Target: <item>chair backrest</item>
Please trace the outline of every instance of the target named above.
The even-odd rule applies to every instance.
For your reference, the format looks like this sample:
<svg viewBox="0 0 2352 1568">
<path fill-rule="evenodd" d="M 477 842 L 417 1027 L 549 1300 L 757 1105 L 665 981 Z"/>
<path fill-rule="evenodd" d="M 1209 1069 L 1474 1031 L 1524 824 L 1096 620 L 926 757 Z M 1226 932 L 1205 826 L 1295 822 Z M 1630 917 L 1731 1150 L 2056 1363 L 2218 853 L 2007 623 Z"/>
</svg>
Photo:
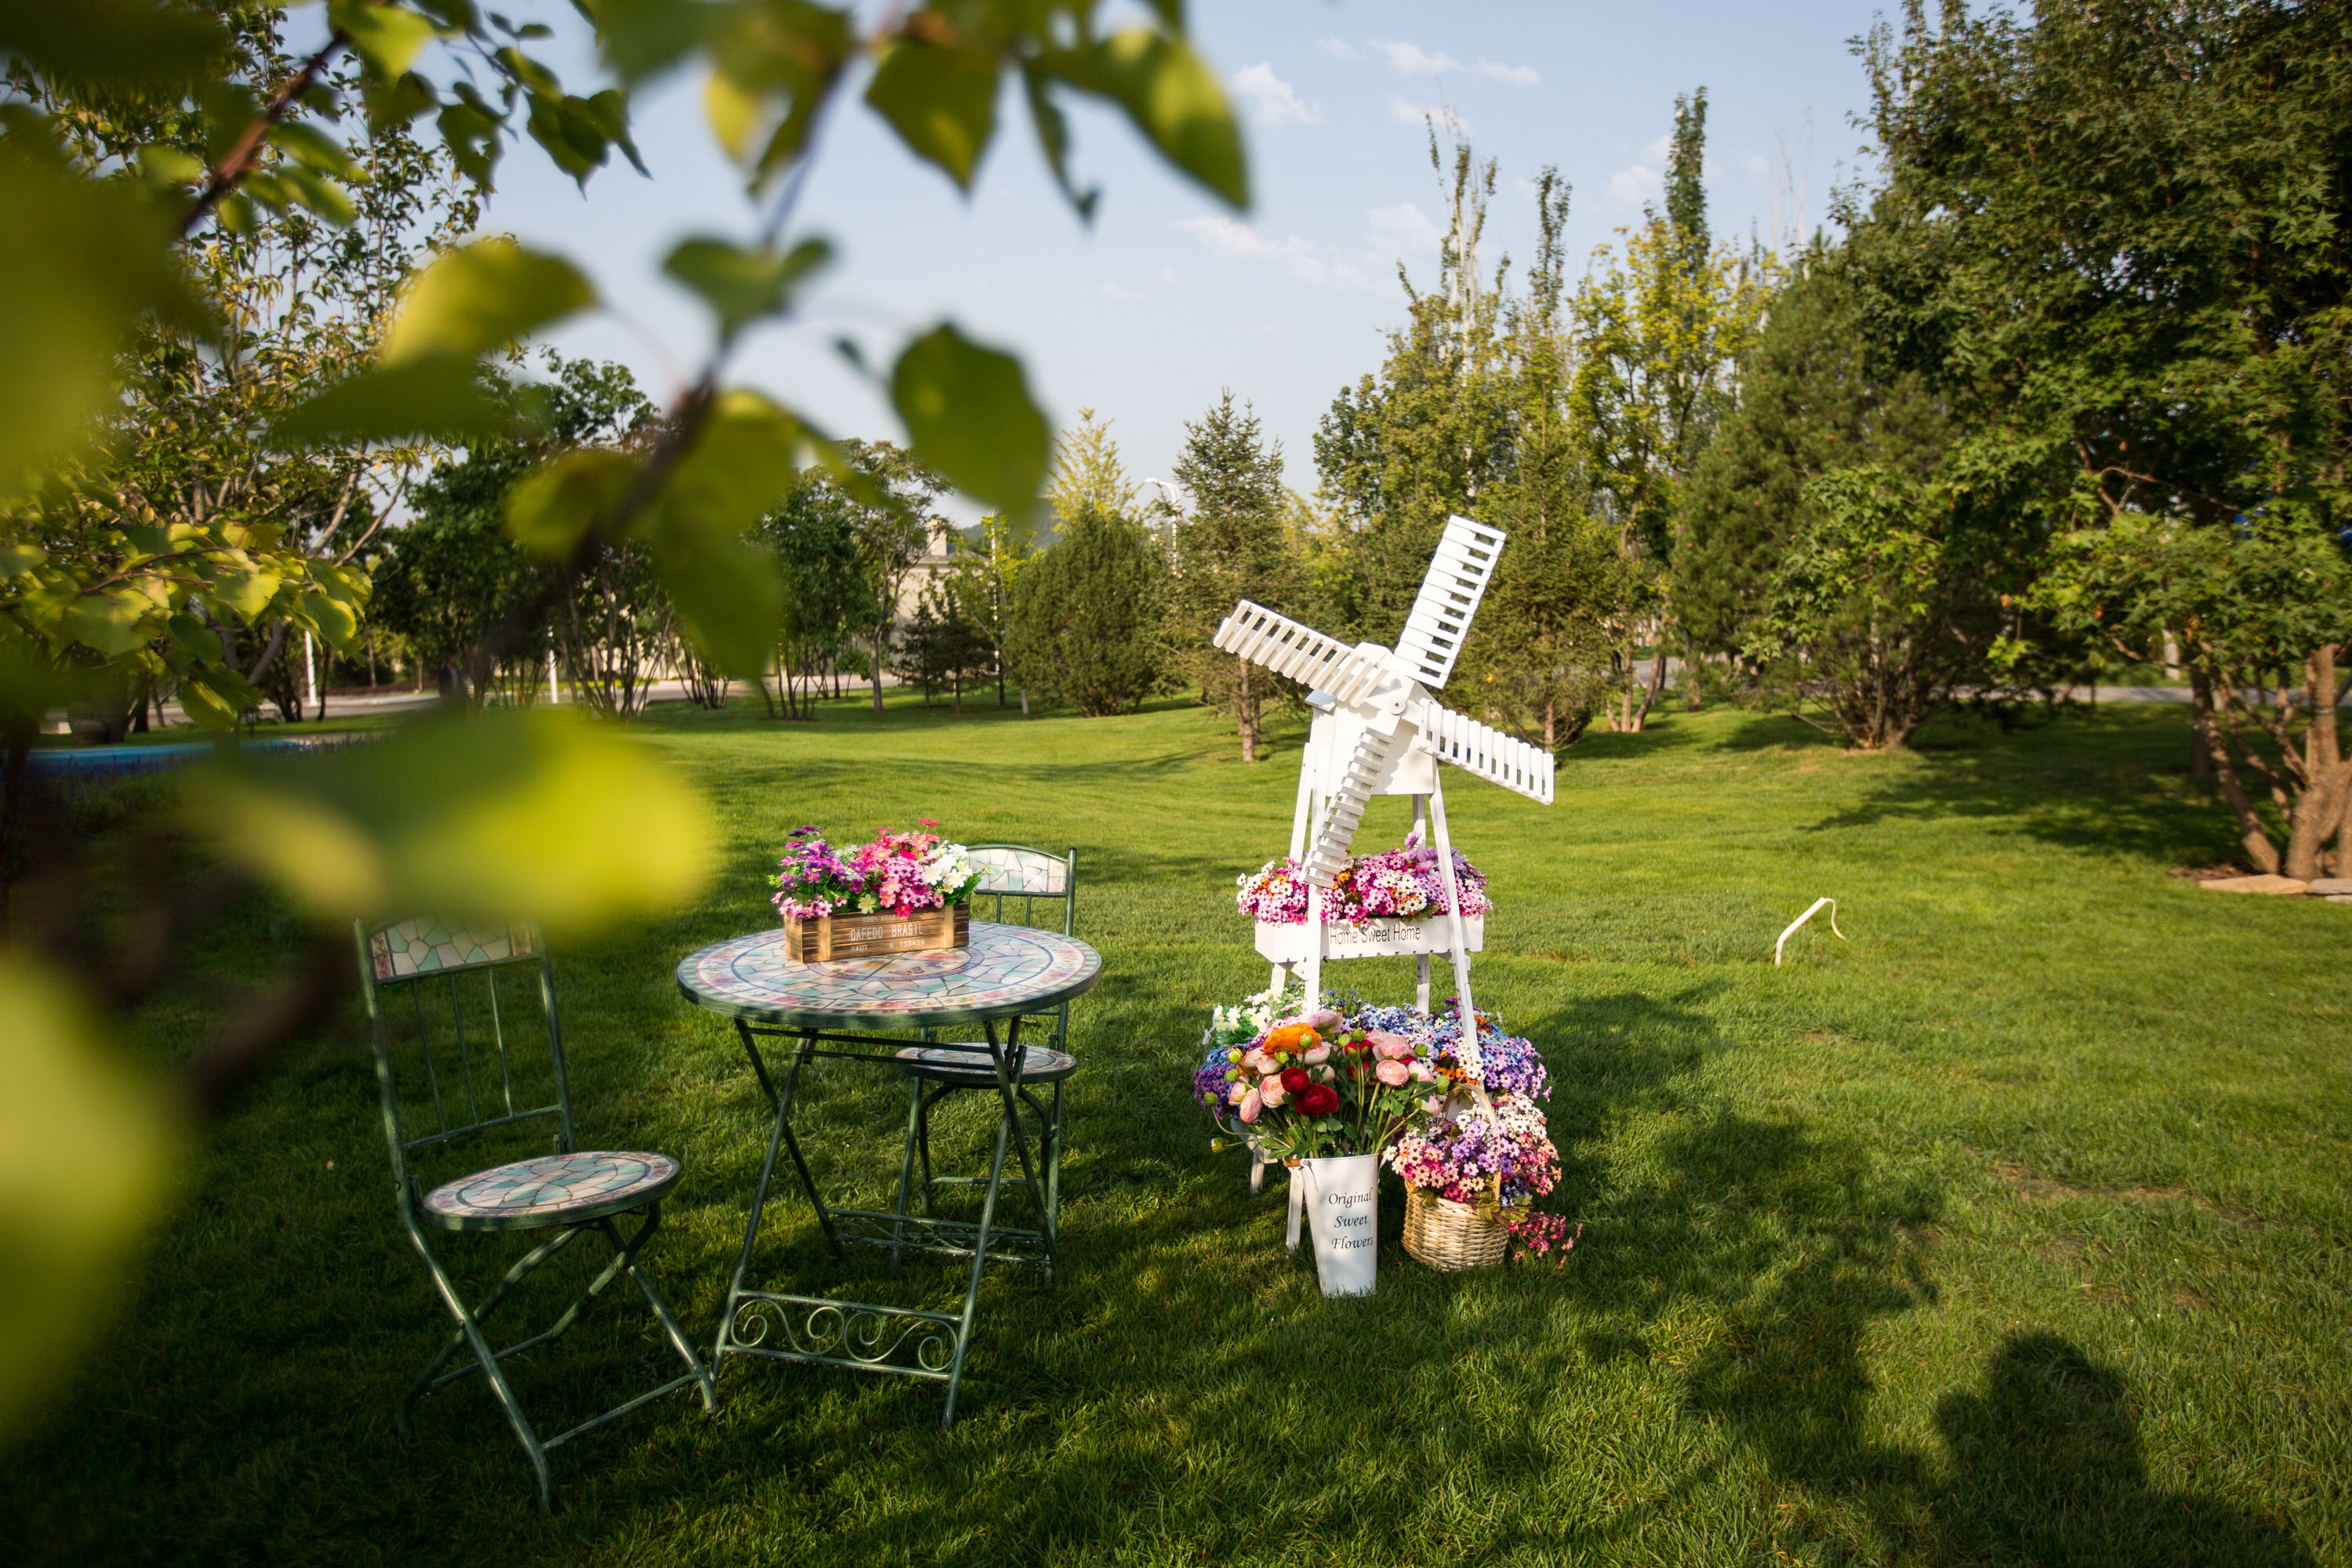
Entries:
<svg viewBox="0 0 2352 1568">
<path fill-rule="evenodd" d="M 1022 900 L 1019 924 L 1036 925 L 1034 904 L 1040 900 L 1059 903 L 1060 928 L 1064 935 L 1074 935 L 1077 879 L 1076 847 L 1060 856 L 1030 847 L 1004 844 L 968 846 L 971 859 L 981 868 L 982 879 L 971 897 L 976 906 L 982 898 L 993 900 L 984 917 L 1003 923 L 1005 903 L 1010 898 Z"/>
<path fill-rule="evenodd" d="M 424 917 L 354 928 L 395 1185 L 412 1204 L 421 1196 L 408 1166 L 418 1152 L 543 1118 L 553 1118 L 556 1152 L 574 1148 L 567 1077 L 551 973 L 541 932 L 527 924 L 468 929 Z"/>
</svg>

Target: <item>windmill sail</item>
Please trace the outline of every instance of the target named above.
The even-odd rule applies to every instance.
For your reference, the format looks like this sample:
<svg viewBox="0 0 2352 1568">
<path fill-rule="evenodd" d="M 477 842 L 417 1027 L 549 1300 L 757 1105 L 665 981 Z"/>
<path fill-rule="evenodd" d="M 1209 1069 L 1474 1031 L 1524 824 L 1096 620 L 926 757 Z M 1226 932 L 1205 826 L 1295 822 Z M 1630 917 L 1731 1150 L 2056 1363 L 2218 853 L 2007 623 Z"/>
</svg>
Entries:
<svg viewBox="0 0 2352 1568">
<path fill-rule="evenodd" d="M 1349 859 L 1353 834 L 1388 765 L 1397 736 L 1368 727 L 1360 731 L 1346 763 L 1330 784 L 1326 811 L 1303 868 L 1310 883 L 1328 888 Z"/>
<path fill-rule="evenodd" d="M 1429 701 L 1419 715 L 1423 744 L 1440 760 L 1549 805 L 1554 799 L 1555 759 L 1545 751 L 1464 715 Z"/>
<path fill-rule="evenodd" d="M 1395 651 L 1413 680 L 1432 690 L 1442 689 L 1449 679 L 1473 616 L 1493 574 L 1506 533 L 1455 515 L 1450 517 Z"/>
<path fill-rule="evenodd" d="M 1379 662 L 1363 658 L 1354 647 L 1244 599 L 1219 627 L 1212 645 L 1335 697 L 1343 704 L 1364 700 L 1376 688 L 1394 679 L 1391 671 Z"/>
</svg>

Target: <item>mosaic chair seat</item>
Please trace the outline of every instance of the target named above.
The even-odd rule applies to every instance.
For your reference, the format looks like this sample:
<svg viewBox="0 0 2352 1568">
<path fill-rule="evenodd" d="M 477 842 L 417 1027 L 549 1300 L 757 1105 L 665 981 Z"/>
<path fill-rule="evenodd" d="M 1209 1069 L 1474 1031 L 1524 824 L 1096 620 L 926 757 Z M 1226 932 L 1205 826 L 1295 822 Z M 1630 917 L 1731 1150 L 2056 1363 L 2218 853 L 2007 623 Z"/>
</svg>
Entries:
<svg viewBox="0 0 2352 1568">
<path fill-rule="evenodd" d="M 526 924 L 474 931 L 425 919 L 355 927 L 398 1217 L 457 1327 L 395 1405 L 396 1426 L 404 1435 L 421 1396 L 478 1373 L 487 1381 L 530 1461 L 542 1510 L 552 1501 L 548 1451 L 667 1394 L 691 1387 L 715 1411 L 715 1382 L 637 1260 L 682 1173 L 677 1160 L 658 1152 L 578 1149 L 551 969 L 539 931 Z M 686 1371 L 549 1438 L 538 1436 L 500 1363 L 554 1341 L 625 1274 L 641 1294 Z M 494 1351 L 482 1323 L 525 1279 L 585 1236 L 604 1240 L 612 1256 L 544 1331 Z M 478 1301 L 469 1305 L 430 1239 L 433 1232 L 527 1232 L 544 1237 Z M 551 1136 L 551 1148 L 459 1174 L 426 1190 L 414 1163 L 533 1132 Z M 470 1352 L 462 1365 L 445 1370 L 460 1351 Z"/>
<path fill-rule="evenodd" d="M 985 1186 L 986 1175 L 942 1175 L 934 1173 L 930 1131 L 933 1113 L 957 1092 L 996 1090 L 997 1078 L 984 1042 L 961 1042 L 950 1045 L 908 1047 L 895 1054 L 909 1079 L 909 1110 L 896 1213 L 906 1215 L 910 1201 L 929 1215 L 938 1189 Z M 989 844 L 968 847 L 982 878 L 973 893 L 974 916 L 1003 923 L 1055 925 L 1064 935 L 1074 935 L 1077 889 L 1076 848 L 1061 855 L 1024 846 Z M 1052 1012 L 1021 1021 L 1024 1033 L 1034 1024 L 1046 1026 L 1043 1039 L 1025 1039 L 1014 1095 L 1038 1119 L 1041 1158 L 1034 1185 L 1025 1178 L 1007 1176 L 1002 1184 L 1027 1189 L 1047 1237 L 1056 1237 L 1065 1106 L 1064 1086 L 1078 1068 L 1068 1047 L 1069 1005 L 1066 1001 Z M 1050 1273 L 1057 1268 L 1058 1246 L 1048 1246 L 1042 1258 Z M 1021 1130 L 1008 1125 L 1001 1130 L 1010 1138 Z M 1036 1090 L 1051 1090 L 1043 1100 Z"/>
</svg>

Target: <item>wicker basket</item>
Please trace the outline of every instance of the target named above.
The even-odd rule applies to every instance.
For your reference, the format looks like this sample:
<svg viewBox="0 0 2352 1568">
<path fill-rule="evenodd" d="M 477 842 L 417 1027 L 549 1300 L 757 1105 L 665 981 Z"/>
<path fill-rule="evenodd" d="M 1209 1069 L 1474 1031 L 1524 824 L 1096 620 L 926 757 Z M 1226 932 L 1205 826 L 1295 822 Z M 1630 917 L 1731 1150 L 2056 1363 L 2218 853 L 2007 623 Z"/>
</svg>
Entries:
<svg viewBox="0 0 2352 1568">
<path fill-rule="evenodd" d="M 1402 1240 L 1407 1254 L 1433 1269 L 1448 1271 L 1500 1266 L 1507 1258 L 1508 1233 L 1499 1219 L 1485 1217 L 1477 1207 L 1446 1199 L 1422 1188 L 1409 1186 Z"/>
</svg>

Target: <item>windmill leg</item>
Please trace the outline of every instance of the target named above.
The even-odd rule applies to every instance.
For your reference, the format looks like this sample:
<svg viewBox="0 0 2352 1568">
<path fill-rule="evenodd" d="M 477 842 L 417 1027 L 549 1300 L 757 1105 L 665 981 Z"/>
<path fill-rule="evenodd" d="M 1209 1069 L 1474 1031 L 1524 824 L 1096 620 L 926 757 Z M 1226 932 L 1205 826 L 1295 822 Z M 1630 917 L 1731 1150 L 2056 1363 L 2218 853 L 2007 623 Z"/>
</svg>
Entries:
<svg viewBox="0 0 2352 1568">
<path fill-rule="evenodd" d="M 1464 1067 L 1475 1076 L 1479 1070 L 1477 1033 L 1469 975 L 1469 957 L 1450 839 L 1443 804 L 1442 783 L 1434 784 L 1430 800 L 1440 874 L 1449 901 L 1447 917 L 1452 963 L 1455 979 L 1458 1014 L 1462 1026 L 1462 1046 L 1458 1053 Z"/>
<path fill-rule="evenodd" d="M 1432 970 L 1431 956 L 1425 952 L 1417 955 L 1416 1009 L 1425 1016 L 1429 1012 Z M 1427 835 L 1427 796 L 1416 794 L 1412 796 L 1412 827 L 1425 843 Z"/>
<path fill-rule="evenodd" d="M 1306 1008 L 1310 1011 L 1320 1005 L 1323 946 L 1322 904 L 1324 889 L 1309 883 L 1307 916 L 1308 944 L 1306 963 Z"/>
</svg>

